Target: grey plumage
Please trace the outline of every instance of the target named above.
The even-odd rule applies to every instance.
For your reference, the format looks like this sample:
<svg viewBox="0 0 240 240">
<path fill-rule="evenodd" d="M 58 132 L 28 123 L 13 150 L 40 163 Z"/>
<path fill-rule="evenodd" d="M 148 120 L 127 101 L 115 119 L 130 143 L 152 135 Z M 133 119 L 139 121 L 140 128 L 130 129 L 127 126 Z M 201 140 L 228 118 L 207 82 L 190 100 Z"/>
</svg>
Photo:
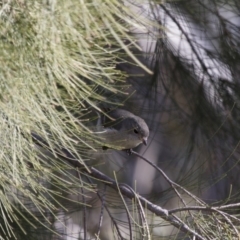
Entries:
<svg viewBox="0 0 240 240">
<path fill-rule="evenodd" d="M 103 131 L 99 132 L 98 135 L 103 143 L 103 146 L 107 148 L 119 149 L 120 150 L 127 149 L 131 149 L 137 146 L 142 143 L 147 144 L 147 140 L 149 135 L 149 129 L 145 121 L 141 118 L 128 111 L 121 109 L 118 109 L 106 112 L 110 118 L 105 116 L 101 123 L 103 126 Z"/>
</svg>

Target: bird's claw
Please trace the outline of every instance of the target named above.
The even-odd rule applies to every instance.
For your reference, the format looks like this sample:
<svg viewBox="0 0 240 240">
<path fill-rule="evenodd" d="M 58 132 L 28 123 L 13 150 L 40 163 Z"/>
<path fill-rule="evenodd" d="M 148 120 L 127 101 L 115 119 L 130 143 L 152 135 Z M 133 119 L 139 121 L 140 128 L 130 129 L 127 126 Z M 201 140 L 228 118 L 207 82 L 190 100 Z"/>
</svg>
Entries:
<svg viewBox="0 0 240 240">
<path fill-rule="evenodd" d="M 134 152 L 133 151 L 132 149 L 126 149 L 127 154 L 130 155 Z"/>
</svg>

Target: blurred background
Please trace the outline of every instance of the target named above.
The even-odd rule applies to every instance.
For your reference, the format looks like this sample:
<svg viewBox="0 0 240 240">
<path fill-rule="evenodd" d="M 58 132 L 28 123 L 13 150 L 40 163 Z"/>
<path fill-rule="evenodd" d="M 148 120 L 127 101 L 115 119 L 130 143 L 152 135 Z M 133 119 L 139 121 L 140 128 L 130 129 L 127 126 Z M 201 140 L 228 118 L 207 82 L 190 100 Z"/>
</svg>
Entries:
<svg viewBox="0 0 240 240">
<path fill-rule="evenodd" d="M 91 239 L 193 239 L 189 233 L 183 232 L 145 208 L 145 217 L 141 215 L 137 199 L 131 199 L 108 187 L 104 182 L 92 177 L 86 169 L 92 166 L 119 183 L 128 184 L 134 191 L 155 204 L 167 209 L 199 205 L 197 199 L 214 206 L 238 203 L 240 198 L 239 162 L 240 116 L 240 3 L 234 0 L 154 1 L 59 1 L 25 1 L 1 2 L 1 95 L 2 143 L 1 204 L 1 239 L 52 239 L 56 240 Z M 96 126 L 97 112 L 101 104 L 114 108 L 124 108 L 145 119 L 150 129 L 150 135 L 147 146 L 139 146 L 134 150 L 161 168 L 169 178 L 195 195 L 196 199 L 181 191 L 181 198 L 161 174 L 136 155 L 128 155 L 123 151 L 101 151 L 101 144 L 90 135 Z M 201 233 L 202 239 L 237 239 L 237 224 L 222 219 L 222 216 L 187 211 L 178 215 L 184 222 Z M 65 158 L 64 149 L 71 151 L 81 164 L 82 168 L 74 168 Z M 32 133 L 42 137 L 47 144 L 32 140 Z M 227 213 L 237 218 L 239 213 L 236 208 Z"/>
</svg>

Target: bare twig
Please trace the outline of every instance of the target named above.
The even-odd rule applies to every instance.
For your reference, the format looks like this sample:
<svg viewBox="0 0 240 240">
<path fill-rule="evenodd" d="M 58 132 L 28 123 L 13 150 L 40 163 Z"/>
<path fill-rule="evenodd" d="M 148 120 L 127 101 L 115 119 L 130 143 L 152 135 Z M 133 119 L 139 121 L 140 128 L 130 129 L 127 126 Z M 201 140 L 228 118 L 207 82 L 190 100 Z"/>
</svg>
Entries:
<svg viewBox="0 0 240 240">
<path fill-rule="evenodd" d="M 132 191 L 133 194 L 135 194 L 138 206 L 141 223 L 141 227 L 142 225 L 143 231 L 142 236 L 145 236 L 145 231 L 147 232 L 147 236 L 149 240 L 151 238 L 149 229 L 146 216 L 142 205 L 140 201 L 139 200 L 138 195 L 135 191 L 134 192 L 132 188 L 125 184 L 121 184 L 124 185 L 131 191 Z M 145 229 L 146 227 L 146 231 Z"/>
<path fill-rule="evenodd" d="M 83 204 L 83 222 L 84 236 L 84 240 L 88 239 L 87 238 L 87 226 L 86 211 L 86 202 L 83 190 L 83 187 L 81 187 L 82 198 Z M 81 180 L 79 181 L 82 181 L 81 176 L 78 170 L 77 169 L 77 174 L 79 179 Z"/>
<path fill-rule="evenodd" d="M 126 211 L 128 222 L 129 230 L 129 234 L 130 240 L 134 239 L 133 238 L 132 233 L 132 227 L 131 218 L 133 218 L 129 216 L 131 216 L 126 203 L 124 198 L 121 193 L 121 191 L 119 191 L 119 184 L 118 184 L 115 172 L 114 171 L 114 176 L 116 180 L 115 179 L 118 189 L 119 195 L 120 195 L 124 206 Z"/>
<path fill-rule="evenodd" d="M 101 210 L 100 214 L 99 225 L 97 235 L 99 239 L 99 237 L 101 228 L 103 220 L 103 216 L 105 203 L 105 197 L 106 189 L 106 185 L 104 185 L 103 195 L 102 193 L 101 198 Z"/>
<path fill-rule="evenodd" d="M 175 186 L 179 187 L 182 190 L 187 194 L 190 196 L 199 203 L 205 206 L 188 207 L 185 203 L 185 201 L 183 201 L 183 204 L 186 206 L 178 209 L 170 210 L 169 209 L 169 214 L 175 216 L 175 217 L 177 216 L 173 215 L 174 212 L 183 211 L 188 211 L 192 217 L 193 221 L 194 219 L 190 211 L 191 210 L 200 210 L 212 211 L 216 212 L 224 218 L 234 230 L 237 235 L 239 235 L 237 228 L 235 227 L 230 218 L 231 218 L 239 222 L 240 222 L 240 220 L 233 216 L 219 210 L 220 207 L 215 207 L 215 208 L 207 206 L 206 203 L 205 203 L 200 200 L 195 196 L 186 190 L 186 189 L 172 181 L 164 172 L 163 170 L 150 161 L 139 154 L 133 151 L 132 153 L 145 161 L 152 166 L 159 172 L 162 174 L 165 179 L 172 187 L 180 199 L 182 199 L 180 194 L 176 190 Z M 229 205 L 231 206 L 225 206 L 225 208 L 227 208 L 234 205 L 234 204 Z M 236 204 L 235 206 L 239 206 L 240 204 Z M 177 219 L 180 221 L 180 220 L 178 217 Z M 224 206 L 221 207 L 224 208 Z"/>
<path fill-rule="evenodd" d="M 165 179 L 172 187 L 174 190 L 177 187 L 181 189 L 183 191 L 188 195 L 193 198 L 196 202 L 203 206 L 207 205 L 201 200 L 191 193 L 185 189 L 185 188 L 171 180 L 160 167 L 159 167 L 152 162 L 142 156 L 136 152 L 134 151 L 132 151 L 132 155 L 133 154 L 137 156 L 152 166 L 159 172 L 160 172 Z M 180 194 L 177 194 L 180 198 L 182 198 L 178 195 Z"/>
<path fill-rule="evenodd" d="M 121 234 L 120 230 L 117 223 L 111 213 L 106 204 L 103 205 L 108 214 L 111 219 L 113 224 L 117 231 L 118 235 L 119 238 L 120 236 L 120 239 L 124 239 Z M 88 181 L 91 183 L 93 183 L 91 179 L 92 178 L 90 178 L 87 176 L 86 176 Z M 100 200 L 102 197 L 99 193 L 99 191 L 96 192 L 98 197 L 99 197 Z"/>
<path fill-rule="evenodd" d="M 65 160 L 71 165 L 76 168 L 78 168 L 82 171 L 86 173 L 90 176 L 104 183 L 108 186 L 120 192 L 121 194 L 130 199 L 134 199 L 136 196 L 126 186 L 116 184 L 116 181 L 94 168 L 90 167 L 87 169 L 82 165 L 74 155 L 70 153 L 67 149 L 62 148 L 60 149 L 54 149 L 56 155 Z M 142 196 L 138 196 L 139 200 L 144 207 L 145 205 L 147 209 L 152 212 L 156 215 L 162 218 L 180 230 L 186 233 L 190 234 L 194 236 L 198 239 L 204 240 L 204 237 L 199 234 L 199 233 L 192 229 L 186 224 L 174 216 L 169 215 L 168 209 L 164 209 L 157 205 L 152 203 Z M 33 136 L 33 141 L 42 147 L 47 147 L 48 149 L 48 144 L 41 137 L 37 136 Z M 186 191 L 191 197 L 196 198 L 194 196 L 179 185 L 171 181 L 161 169 L 159 169 L 167 178 L 169 180 L 177 186 Z M 141 157 L 141 156 L 135 152 L 133 153 Z M 202 203 L 199 199 L 198 202 Z M 146 161 L 150 163 L 147 159 Z"/>
</svg>

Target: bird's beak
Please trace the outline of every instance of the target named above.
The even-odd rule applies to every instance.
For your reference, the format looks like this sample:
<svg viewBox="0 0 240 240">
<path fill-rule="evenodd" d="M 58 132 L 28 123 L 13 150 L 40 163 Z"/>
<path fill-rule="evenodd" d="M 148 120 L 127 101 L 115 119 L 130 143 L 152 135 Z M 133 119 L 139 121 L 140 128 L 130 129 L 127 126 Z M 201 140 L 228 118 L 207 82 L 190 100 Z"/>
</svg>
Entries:
<svg viewBox="0 0 240 240">
<path fill-rule="evenodd" d="M 143 140 L 142 141 L 144 145 L 147 145 L 147 138 L 145 137 L 141 139 Z"/>
</svg>

